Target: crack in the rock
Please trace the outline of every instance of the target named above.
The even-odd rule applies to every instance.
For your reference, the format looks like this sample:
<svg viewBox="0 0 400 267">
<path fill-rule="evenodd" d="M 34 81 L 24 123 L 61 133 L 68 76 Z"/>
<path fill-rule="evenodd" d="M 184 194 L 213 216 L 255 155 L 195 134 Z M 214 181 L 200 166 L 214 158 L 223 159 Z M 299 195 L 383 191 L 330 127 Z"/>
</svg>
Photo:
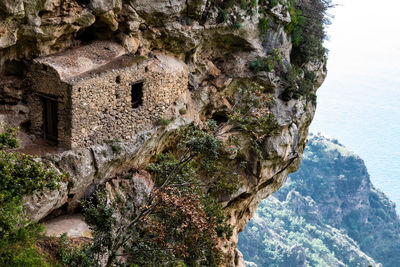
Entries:
<svg viewBox="0 0 400 267">
<path fill-rule="evenodd" d="M 297 153 L 297 151 L 294 155 L 294 157 L 290 159 L 288 164 L 286 165 L 276 173 L 269 179 L 263 183 L 258 186 L 258 191 L 273 183 L 275 179 L 275 177 L 285 171 L 294 161 L 296 159 L 299 157 Z"/>
<path fill-rule="evenodd" d="M 95 153 L 92 147 L 90 147 L 90 150 L 89 148 L 91 155 L 92 159 L 94 168 L 95 168 L 95 172 L 94 177 L 96 177 L 98 173 L 99 169 L 97 161 L 95 154 Z"/>
</svg>

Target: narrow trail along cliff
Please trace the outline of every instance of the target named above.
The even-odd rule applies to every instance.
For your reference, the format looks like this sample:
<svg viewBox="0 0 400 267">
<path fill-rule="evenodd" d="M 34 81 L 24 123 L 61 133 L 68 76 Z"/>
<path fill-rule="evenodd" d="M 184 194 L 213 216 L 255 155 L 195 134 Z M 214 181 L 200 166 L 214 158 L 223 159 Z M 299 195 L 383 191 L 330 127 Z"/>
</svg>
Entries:
<svg viewBox="0 0 400 267">
<path fill-rule="evenodd" d="M 328 2 L 319 0 L 240 1 L 202 0 L 0 0 L 0 117 L 3 122 L 14 127 L 20 127 L 21 152 L 34 154 L 66 175 L 57 188 L 24 196 L 24 205 L 32 221 L 57 220 L 57 216 L 81 213 L 80 201 L 88 197 L 100 186 L 104 186 L 111 200 L 122 194 L 140 206 L 148 193 L 159 186 L 148 166 L 155 163 L 159 154 L 170 152 L 181 157 L 182 132 L 189 127 L 208 130 L 219 145 L 218 160 L 225 168 L 216 170 L 218 175 L 200 174 L 200 179 L 206 186 L 202 188 L 203 192 L 212 193 L 221 205 L 233 233 L 219 242 L 223 257 L 221 266 L 243 266 L 244 262 L 237 248 L 238 234 L 252 217 L 259 202 L 281 187 L 288 174 L 298 169 L 307 139 L 308 128 L 313 118 L 316 106 L 316 91 L 326 76 L 326 63 L 325 50 L 322 46 Z M 213 190 L 220 183 L 222 178 L 230 190 Z M 123 218 L 116 216 L 118 222 L 123 223 Z"/>
</svg>

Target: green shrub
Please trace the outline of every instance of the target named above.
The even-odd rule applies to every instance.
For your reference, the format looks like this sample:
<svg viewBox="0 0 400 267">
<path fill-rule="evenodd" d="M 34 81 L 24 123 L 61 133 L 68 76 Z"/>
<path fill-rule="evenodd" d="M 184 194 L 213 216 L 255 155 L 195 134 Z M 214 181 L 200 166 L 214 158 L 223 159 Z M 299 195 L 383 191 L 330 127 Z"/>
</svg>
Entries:
<svg viewBox="0 0 400 267">
<path fill-rule="evenodd" d="M 46 188 L 55 189 L 60 178 L 57 174 L 42 163 L 36 161 L 30 156 L 0 151 L 0 266 L 46 266 L 45 260 L 36 250 L 34 243 L 43 235 L 43 227 L 39 224 L 33 223 L 29 221 L 24 212 L 22 205 L 22 196 L 42 191 Z"/>
<path fill-rule="evenodd" d="M 274 49 L 273 51 L 269 53 L 267 58 L 265 59 L 258 58 L 254 61 L 250 63 L 250 70 L 254 72 L 255 73 L 262 71 L 270 72 L 275 69 L 278 70 L 282 69 L 283 59 L 281 53 L 279 49 Z"/>
<path fill-rule="evenodd" d="M 287 69 L 283 76 L 283 84 L 285 88 L 283 92 L 280 96 L 281 100 L 288 101 L 292 99 L 299 99 L 304 96 L 306 100 L 311 102 L 314 106 L 316 103 L 317 97 L 314 91 L 314 85 L 316 76 L 314 72 L 309 71 L 305 68 L 294 67 L 292 66 L 287 66 Z"/>
<path fill-rule="evenodd" d="M 187 109 L 183 108 L 179 109 L 180 116 L 181 115 L 185 115 L 187 113 Z"/>
<path fill-rule="evenodd" d="M 256 60 L 250 63 L 250 70 L 254 72 L 255 73 L 257 73 L 264 70 L 265 66 L 265 64 L 264 60 L 263 60 L 259 58 L 256 59 Z"/>
<path fill-rule="evenodd" d="M 200 259 L 201 265 L 217 265 L 220 260 L 220 252 L 217 248 L 217 237 L 228 237 L 233 233 L 230 227 L 226 222 L 226 218 L 223 213 L 221 205 L 215 199 L 222 190 L 225 194 L 227 189 L 230 193 L 238 189 L 238 182 L 233 179 L 232 170 L 227 164 L 223 165 L 218 159 L 220 144 L 212 135 L 196 128 L 190 127 L 183 131 L 182 136 L 184 146 L 195 153 L 196 156 L 191 159 L 180 168 L 178 167 L 182 160 L 178 160 L 170 153 L 159 155 L 157 162 L 149 166 L 148 168 L 158 185 L 163 184 L 170 176 L 174 170 L 180 169 L 171 185 L 188 183 L 187 187 L 177 187 L 177 191 L 167 191 L 168 199 L 178 197 L 174 202 L 179 204 L 170 205 L 168 202 L 161 205 L 162 207 L 157 214 L 163 214 L 163 225 L 170 229 L 167 231 L 173 233 L 180 224 L 193 220 L 205 220 L 207 226 L 203 228 L 201 236 L 197 236 L 196 232 L 200 230 L 195 227 L 196 223 L 192 224 L 192 229 L 188 229 L 176 236 L 171 236 L 169 243 L 174 243 L 178 242 L 179 246 L 187 249 L 187 253 L 177 254 L 178 258 L 182 258 L 188 266 L 194 266 Z M 180 211 L 186 209 L 195 211 L 191 219 L 187 218 L 187 214 L 180 214 Z M 203 187 L 210 188 L 209 193 L 204 193 Z M 175 218 L 171 219 L 171 214 L 178 214 Z M 206 181 L 201 179 L 206 176 Z M 225 168 L 225 172 L 220 171 Z"/>
<path fill-rule="evenodd" d="M 263 87 L 256 83 L 252 83 L 248 87 L 240 88 L 240 87 L 235 90 L 234 100 L 235 110 L 230 114 L 229 123 L 249 136 L 253 149 L 261 160 L 262 158 L 261 147 L 259 143 L 264 137 L 272 135 L 278 127 L 276 119 L 272 112 L 270 110 L 271 100 L 271 96 L 265 93 Z"/>
<path fill-rule="evenodd" d="M 19 147 L 19 141 L 17 137 L 18 133 L 18 129 L 4 125 L 3 123 L 0 127 L 3 128 L 2 132 L 0 132 L 0 149 L 12 148 L 16 148 Z"/>
<path fill-rule="evenodd" d="M 43 256 L 39 254 L 34 245 L 38 239 L 42 237 L 44 230 L 42 225 L 34 223 L 28 224 L 29 221 L 27 220 L 20 202 L 15 200 L 2 205 L 0 208 L 1 215 L 0 222 L 1 223 L 0 230 L 0 266 L 47 266 L 46 262 Z"/>
<path fill-rule="evenodd" d="M 1 144 L 0 157 L 0 266 L 48 266 L 43 256 L 38 253 L 34 245 L 37 240 L 42 237 L 43 231 L 43 227 L 39 224 L 30 221 L 24 211 L 22 204 L 22 200 L 23 196 L 35 193 L 40 192 L 47 188 L 52 189 L 56 189 L 59 181 L 63 178 L 63 175 L 59 175 L 52 168 L 30 156 L 22 154 L 8 152 L 3 150 L 5 148 L 13 148 L 18 146 L 17 131 L 13 128 L 7 127 L 3 127 L 4 131 L 0 133 Z"/>
<path fill-rule="evenodd" d="M 246 10 L 248 7 L 249 3 L 245 0 L 240 0 L 240 8 L 244 10 Z"/>
<path fill-rule="evenodd" d="M 271 0 L 270 2 L 270 6 L 273 7 L 277 6 L 279 4 L 279 0 Z"/>
<path fill-rule="evenodd" d="M 226 8 L 232 8 L 235 4 L 235 0 L 226 0 L 228 1 L 224 1 L 224 4 Z"/>
<path fill-rule="evenodd" d="M 171 120 L 169 119 L 164 118 L 160 117 L 158 120 L 158 124 L 160 125 L 167 126 L 171 123 Z"/>
<path fill-rule="evenodd" d="M 243 26 L 241 22 L 236 21 L 232 26 L 234 30 L 238 30 L 242 28 L 243 28 Z"/>
<path fill-rule="evenodd" d="M 122 150 L 122 148 L 120 144 L 115 144 L 117 143 L 113 144 L 112 143 L 111 147 L 113 151 L 113 152 L 118 153 Z"/>
<path fill-rule="evenodd" d="M 318 60 L 322 59 L 326 54 L 326 50 L 323 46 L 323 42 L 326 36 L 324 26 L 330 23 L 329 16 L 327 15 L 327 11 L 331 6 L 331 0 L 315 0 L 296 2 L 292 0 L 289 5 L 289 10 L 291 17 L 291 22 L 286 27 L 286 31 L 292 35 L 293 47 L 291 57 L 294 63 L 300 66 L 306 62 Z"/>
<path fill-rule="evenodd" d="M 269 20 L 267 18 L 263 18 L 263 17 L 259 19 L 259 24 L 260 36 L 262 37 L 266 37 L 269 27 Z"/>
<path fill-rule="evenodd" d="M 226 22 L 230 19 L 229 18 L 227 11 L 224 9 L 219 8 L 218 11 L 218 20 L 220 23 L 225 22 Z"/>
<path fill-rule="evenodd" d="M 104 140 L 104 142 L 110 146 L 113 152 L 118 154 L 119 153 L 122 151 L 122 147 L 121 146 L 122 140 L 118 138 L 119 139 L 109 140 Z M 103 156 L 107 157 L 107 151 L 105 150 L 102 151 Z"/>
<path fill-rule="evenodd" d="M 74 247 L 68 242 L 66 234 L 62 234 L 59 240 L 59 256 L 61 260 L 61 264 L 64 266 L 73 267 L 92 267 L 99 266 L 99 264 L 94 257 L 92 252 L 90 249 L 90 245 L 84 245 L 83 248 Z"/>
<path fill-rule="evenodd" d="M 10 153 L 0 149 L 0 204 L 5 202 L 9 199 L 22 197 L 22 196 L 42 191 L 46 188 L 55 189 L 57 188 L 57 182 L 60 181 L 60 176 L 52 169 L 48 167 L 43 163 L 35 160 L 32 156 L 15 153 Z"/>
</svg>

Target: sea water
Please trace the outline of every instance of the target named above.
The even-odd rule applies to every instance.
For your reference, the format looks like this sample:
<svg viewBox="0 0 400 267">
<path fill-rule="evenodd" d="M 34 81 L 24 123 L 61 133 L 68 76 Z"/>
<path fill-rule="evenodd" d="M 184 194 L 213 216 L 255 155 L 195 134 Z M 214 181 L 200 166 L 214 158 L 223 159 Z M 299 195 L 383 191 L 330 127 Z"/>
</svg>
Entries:
<svg viewBox="0 0 400 267">
<path fill-rule="evenodd" d="M 396 203 L 398 212 L 400 209 L 400 24 L 398 14 L 400 4 L 394 0 L 385 0 L 377 2 L 370 0 L 345 0 L 342 5 L 335 8 L 331 11 L 335 16 L 333 23 L 328 29 L 329 41 L 325 43 L 329 49 L 328 72 L 327 79 L 318 92 L 318 104 L 315 118 L 311 125 L 311 131 L 315 133 L 320 132 L 325 135 L 336 138 L 349 149 L 359 155 L 365 162 L 374 185 L 388 195 L 390 199 Z"/>
</svg>

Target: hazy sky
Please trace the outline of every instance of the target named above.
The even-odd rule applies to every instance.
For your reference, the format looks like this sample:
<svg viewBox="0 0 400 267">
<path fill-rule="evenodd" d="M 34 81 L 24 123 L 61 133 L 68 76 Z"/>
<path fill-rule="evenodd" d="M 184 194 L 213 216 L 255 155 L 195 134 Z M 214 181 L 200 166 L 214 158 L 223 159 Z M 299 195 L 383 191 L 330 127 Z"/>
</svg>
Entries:
<svg viewBox="0 0 400 267">
<path fill-rule="evenodd" d="M 341 0 L 336 8 L 330 11 L 335 17 L 332 24 L 329 29 L 330 40 L 327 44 L 331 52 L 329 60 L 329 66 L 334 74 L 345 74 L 350 75 L 349 71 L 359 73 L 369 70 L 371 75 L 377 75 L 383 78 L 396 79 L 400 82 L 400 77 L 393 77 L 394 74 L 399 74 L 398 68 L 400 56 L 400 1 L 396 0 L 382 0 L 378 1 L 366 0 Z M 343 59 L 345 59 L 346 65 L 343 67 Z"/>
<path fill-rule="evenodd" d="M 325 82 L 318 92 L 318 104 L 316 116 L 311 126 L 313 132 L 320 132 L 336 138 L 350 149 L 358 154 L 365 160 L 373 182 L 378 187 L 388 194 L 390 198 L 396 202 L 399 210 L 400 204 L 400 39 L 400 0 L 342 0 L 336 2 L 341 4 L 330 12 L 335 16 L 332 24 L 328 29 L 329 40 L 326 44 L 329 49 L 328 70 L 328 76 Z"/>
</svg>

